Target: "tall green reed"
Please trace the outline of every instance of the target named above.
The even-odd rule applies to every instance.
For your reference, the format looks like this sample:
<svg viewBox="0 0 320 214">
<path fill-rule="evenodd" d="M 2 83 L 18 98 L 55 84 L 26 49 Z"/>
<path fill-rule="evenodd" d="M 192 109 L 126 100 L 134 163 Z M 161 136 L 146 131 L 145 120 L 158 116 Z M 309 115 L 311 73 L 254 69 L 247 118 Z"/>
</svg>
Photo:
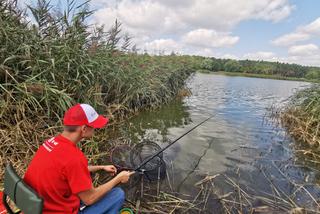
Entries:
<svg viewBox="0 0 320 214">
<path fill-rule="evenodd" d="M 57 10 L 48 0 L 39 0 L 33 5 L 29 5 L 27 9 L 32 16 L 27 18 L 26 11 L 18 9 L 16 0 L 0 0 L 0 114 L 1 118 L 0 127 L 0 139 L 2 143 L 0 147 L 1 162 L 2 166 L 5 161 L 12 161 L 22 173 L 29 160 L 39 144 L 44 139 L 56 133 L 61 125 L 60 120 L 65 110 L 73 104 L 86 101 L 106 114 L 112 119 L 121 118 L 135 111 L 160 105 L 172 99 L 183 86 L 184 82 L 193 71 L 192 57 L 184 56 L 151 56 L 147 54 L 137 54 L 135 45 L 131 43 L 130 36 L 123 32 L 121 24 L 116 20 L 111 29 L 105 32 L 103 26 L 89 25 L 88 18 L 93 12 L 89 8 L 89 2 L 79 5 L 74 1 L 70 1 L 65 10 Z M 96 142 L 83 148 L 90 153 L 99 151 Z M 2 172 L 3 166 L 0 170 L 0 177 Z"/>
</svg>

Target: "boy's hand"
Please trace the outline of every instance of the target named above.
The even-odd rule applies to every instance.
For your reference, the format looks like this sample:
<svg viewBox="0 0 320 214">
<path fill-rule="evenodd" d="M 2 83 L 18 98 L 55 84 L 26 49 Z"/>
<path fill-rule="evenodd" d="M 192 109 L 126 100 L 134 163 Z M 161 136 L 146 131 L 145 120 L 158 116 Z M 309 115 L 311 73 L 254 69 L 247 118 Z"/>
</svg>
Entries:
<svg viewBox="0 0 320 214">
<path fill-rule="evenodd" d="M 126 183 L 128 182 L 131 175 L 135 173 L 135 171 L 123 171 L 121 172 L 115 177 L 118 178 L 121 183 Z"/>
<path fill-rule="evenodd" d="M 112 177 L 113 176 L 117 173 L 117 170 L 115 166 L 111 165 L 103 165 L 105 166 L 101 166 L 101 169 L 106 171 L 110 173 L 111 173 Z"/>
</svg>

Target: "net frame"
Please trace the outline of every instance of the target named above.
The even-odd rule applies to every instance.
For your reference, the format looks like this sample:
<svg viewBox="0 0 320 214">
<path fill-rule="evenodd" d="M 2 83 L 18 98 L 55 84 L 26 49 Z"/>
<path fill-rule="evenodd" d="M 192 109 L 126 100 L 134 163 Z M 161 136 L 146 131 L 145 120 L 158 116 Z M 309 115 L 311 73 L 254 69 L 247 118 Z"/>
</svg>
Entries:
<svg viewBox="0 0 320 214">
<path fill-rule="evenodd" d="M 125 170 L 133 170 L 137 167 L 146 159 L 150 157 L 162 148 L 156 143 L 149 140 L 145 140 L 133 146 L 126 144 L 121 144 L 114 147 L 111 151 L 110 157 L 110 161 L 118 170 L 118 172 Z M 158 180 L 159 169 L 160 171 L 160 179 L 164 178 L 166 174 L 166 165 L 163 159 L 163 153 L 161 153 L 154 158 L 139 170 L 135 173 L 145 177 L 149 181 Z M 142 158 L 140 152 L 146 152 Z M 136 161 L 137 155 L 140 156 L 140 160 Z"/>
<path fill-rule="evenodd" d="M 110 157 L 110 162 L 117 168 L 118 172 L 125 170 L 132 170 L 134 169 L 131 164 L 130 159 L 130 155 L 132 148 L 127 144 L 121 144 L 116 146 L 111 150 Z M 124 157 L 128 159 L 127 160 L 123 160 Z M 121 161 L 118 160 L 121 159 Z M 125 162 L 127 163 L 122 163 Z M 117 155 L 118 154 L 120 155 Z"/>
<path fill-rule="evenodd" d="M 130 153 L 130 159 L 131 165 L 135 168 L 139 166 L 145 159 L 147 159 L 152 156 L 162 148 L 156 143 L 152 141 L 148 140 L 145 140 L 140 143 L 134 145 Z M 149 162 L 144 166 L 143 165 L 142 170 L 146 172 L 154 170 L 155 168 L 159 168 L 162 163 L 163 155 L 163 153 L 161 153 L 158 155 Z M 147 149 L 142 147 L 146 147 L 147 145 L 151 151 L 144 151 Z M 147 168 L 149 165 L 150 167 L 153 162 L 155 166 Z M 139 158 L 138 162 L 136 162 L 137 157 L 138 158 Z M 146 153 L 147 154 L 142 154 L 142 152 Z M 144 155 L 143 157 L 141 156 Z"/>
</svg>

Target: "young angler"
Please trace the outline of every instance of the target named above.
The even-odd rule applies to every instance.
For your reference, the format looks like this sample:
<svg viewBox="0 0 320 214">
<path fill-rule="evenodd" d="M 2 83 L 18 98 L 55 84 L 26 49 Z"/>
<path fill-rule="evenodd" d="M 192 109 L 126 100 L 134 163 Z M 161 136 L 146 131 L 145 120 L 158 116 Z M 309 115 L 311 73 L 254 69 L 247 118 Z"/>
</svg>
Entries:
<svg viewBox="0 0 320 214">
<path fill-rule="evenodd" d="M 133 172 L 123 171 L 116 175 L 113 179 L 106 183 L 97 187 L 93 187 L 90 175 L 90 172 L 94 172 L 100 170 L 104 170 L 114 175 L 118 172 L 113 165 L 99 166 L 88 166 L 88 162 L 85 156 L 77 146 L 82 139 L 89 138 L 93 136 L 95 128 L 102 128 L 108 123 L 108 119 L 100 115 L 98 115 L 94 108 L 87 104 L 77 104 L 66 111 L 63 119 L 64 129 L 62 133 L 44 142 L 35 154 L 27 170 L 24 178 L 25 182 L 33 188 L 44 200 L 43 214 L 74 214 L 79 213 L 81 214 L 118 213 L 124 201 L 124 193 L 122 189 L 116 186 L 120 183 L 126 183 Z M 80 211 L 80 201 L 86 205 L 86 208 Z"/>
</svg>

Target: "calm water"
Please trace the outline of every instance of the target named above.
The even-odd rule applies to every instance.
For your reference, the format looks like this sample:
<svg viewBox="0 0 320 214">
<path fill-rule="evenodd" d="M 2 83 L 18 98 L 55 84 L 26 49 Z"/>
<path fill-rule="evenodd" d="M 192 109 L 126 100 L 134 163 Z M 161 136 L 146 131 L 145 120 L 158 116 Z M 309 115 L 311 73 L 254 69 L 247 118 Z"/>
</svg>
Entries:
<svg viewBox="0 0 320 214">
<path fill-rule="evenodd" d="M 195 195 L 199 189 L 193 185 L 208 175 L 223 174 L 247 187 L 249 192 L 259 195 L 272 192 L 270 185 L 266 180 L 266 176 L 273 179 L 276 185 L 288 195 L 294 194 L 294 200 L 306 206 L 314 206 L 303 192 L 294 192 L 296 189 L 292 183 L 288 182 L 288 178 L 299 184 L 306 184 L 309 192 L 319 199 L 319 192 L 315 184 L 319 175 L 316 169 L 311 167 L 301 166 L 301 159 L 295 155 L 292 149 L 294 143 L 281 128 L 272 123 L 266 114 L 270 113 L 269 107 L 273 105 L 283 105 L 294 92 L 310 85 L 302 82 L 239 77 L 232 77 L 207 74 L 195 74 L 188 82 L 188 86 L 193 94 L 189 97 L 175 101 L 156 110 L 143 112 L 130 120 L 120 128 L 121 133 L 136 142 L 145 139 L 150 139 L 164 146 L 171 140 L 175 139 L 194 126 L 211 115 L 216 115 L 204 124 L 180 140 L 165 152 L 165 158 L 171 178 L 171 184 L 176 191 L 184 194 Z M 226 183 L 225 179 L 217 179 L 215 187 L 218 195 L 226 194 L 233 188 Z M 262 168 L 266 174 L 261 173 Z"/>
</svg>

